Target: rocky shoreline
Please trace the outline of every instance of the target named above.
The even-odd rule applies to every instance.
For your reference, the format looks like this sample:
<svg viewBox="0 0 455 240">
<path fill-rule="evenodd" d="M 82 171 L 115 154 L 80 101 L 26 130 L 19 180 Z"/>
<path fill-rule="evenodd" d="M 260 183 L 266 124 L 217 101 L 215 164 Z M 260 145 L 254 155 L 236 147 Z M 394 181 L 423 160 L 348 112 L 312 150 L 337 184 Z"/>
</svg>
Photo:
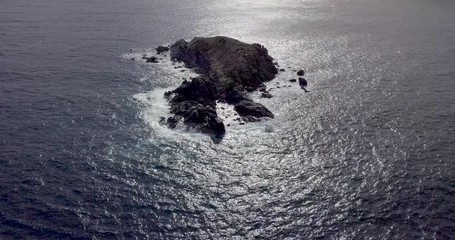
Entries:
<svg viewBox="0 0 455 240">
<path fill-rule="evenodd" d="M 172 62 L 183 62 L 187 68 L 192 68 L 199 76 L 183 82 L 179 87 L 164 94 L 170 105 L 170 112 L 174 115 L 167 119 L 163 118 L 160 120 L 163 124 L 167 124 L 170 128 L 174 128 L 181 121 L 188 126 L 210 135 L 221 137 L 225 134 L 226 129 L 222 119 L 216 113 L 216 102 L 223 102 L 234 106 L 235 110 L 243 121 L 250 122 L 259 121 L 263 118 L 274 118 L 274 114 L 263 105 L 255 102 L 250 98 L 248 93 L 257 90 L 262 92 L 262 97 L 269 98 L 273 96 L 266 90 L 264 83 L 273 80 L 278 72 L 286 70 L 277 68 L 278 64 L 269 56 L 266 48 L 259 44 L 247 44 L 231 38 L 218 36 L 219 37 L 202 38 L 198 37 L 188 42 L 182 39 L 168 47 L 160 46 L 155 49 L 159 55 L 169 51 Z M 304 72 L 301 70 L 297 72 L 299 84 L 305 91 L 306 81 L 303 77 Z M 157 63 L 157 57 L 144 58 L 150 63 Z M 296 82 L 296 79 L 291 79 L 290 82 Z"/>
</svg>

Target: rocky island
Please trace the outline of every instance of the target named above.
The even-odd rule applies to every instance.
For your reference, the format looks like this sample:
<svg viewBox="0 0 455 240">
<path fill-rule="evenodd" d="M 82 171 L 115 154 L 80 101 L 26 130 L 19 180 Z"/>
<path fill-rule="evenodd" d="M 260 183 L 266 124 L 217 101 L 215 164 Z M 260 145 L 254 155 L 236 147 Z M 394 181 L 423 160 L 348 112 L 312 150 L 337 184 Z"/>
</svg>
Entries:
<svg viewBox="0 0 455 240">
<path fill-rule="evenodd" d="M 262 91 L 265 96 L 270 96 L 263 83 L 274 79 L 278 72 L 277 65 L 269 55 L 267 49 L 259 44 L 248 44 L 231 38 L 218 36 L 207 38 L 197 37 L 190 41 L 180 40 L 169 47 L 161 47 L 156 48 L 158 54 L 169 51 L 172 61 L 184 63 L 186 67 L 194 69 L 199 76 L 190 80 L 185 80 L 177 89 L 164 93 L 171 107 L 170 112 L 174 115 L 161 121 L 173 129 L 181 120 L 186 125 L 197 129 L 204 133 L 222 136 L 226 131 L 222 119 L 217 115 L 216 106 L 217 101 L 233 105 L 235 110 L 242 119 L 247 122 L 259 121 L 263 117 L 273 118 L 274 114 L 261 104 L 254 102 L 247 93 L 257 90 Z"/>
<path fill-rule="evenodd" d="M 238 114 L 246 121 L 257 121 L 261 118 L 266 117 L 273 118 L 274 114 L 261 104 L 255 102 L 248 96 L 247 91 L 253 91 L 259 89 L 265 90 L 264 82 L 272 80 L 278 72 L 276 67 L 266 48 L 258 44 L 247 44 L 231 38 L 223 37 L 200 38 L 198 37 L 188 42 L 182 39 L 170 46 L 171 61 L 183 61 L 188 68 L 193 68 L 200 77 L 193 78 L 189 81 L 185 80 L 178 88 L 164 94 L 171 106 L 170 112 L 175 115 L 165 120 L 170 128 L 174 127 L 181 120 L 186 124 L 208 134 L 222 135 L 226 132 L 222 119 L 218 117 L 216 110 L 216 102 L 220 101 L 233 105 Z M 159 46 L 156 51 L 162 53 L 165 48 Z"/>
</svg>

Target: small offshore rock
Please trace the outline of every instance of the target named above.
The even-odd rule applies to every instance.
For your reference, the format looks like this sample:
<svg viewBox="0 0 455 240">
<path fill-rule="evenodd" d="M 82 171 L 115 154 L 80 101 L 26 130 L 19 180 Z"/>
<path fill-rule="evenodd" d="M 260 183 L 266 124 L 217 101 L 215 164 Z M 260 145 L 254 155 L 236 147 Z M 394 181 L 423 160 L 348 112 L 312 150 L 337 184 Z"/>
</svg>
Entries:
<svg viewBox="0 0 455 240">
<path fill-rule="evenodd" d="M 281 72 L 285 72 L 286 70 L 282 68 L 278 70 Z"/>
<path fill-rule="evenodd" d="M 296 79 L 291 79 L 288 81 L 292 82 L 296 82 L 298 80 Z"/>
<path fill-rule="evenodd" d="M 304 76 L 305 73 L 303 69 L 302 69 L 298 71 L 297 70 L 297 75 L 300 76 Z"/>
<path fill-rule="evenodd" d="M 305 78 L 301 77 L 299 77 L 298 81 L 299 79 L 299 85 L 302 87 L 306 87 L 307 85 L 307 80 Z"/>
<path fill-rule="evenodd" d="M 149 63 L 158 63 L 158 61 L 156 57 L 152 56 L 153 57 L 146 58 L 146 62 Z"/>
<path fill-rule="evenodd" d="M 160 53 L 166 52 L 170 50 L 169 47 L 162 46 L 158 46 L 158 47 L 154 49 L 157 51 L 157 54 L 162 54 Z"/>
</svg>

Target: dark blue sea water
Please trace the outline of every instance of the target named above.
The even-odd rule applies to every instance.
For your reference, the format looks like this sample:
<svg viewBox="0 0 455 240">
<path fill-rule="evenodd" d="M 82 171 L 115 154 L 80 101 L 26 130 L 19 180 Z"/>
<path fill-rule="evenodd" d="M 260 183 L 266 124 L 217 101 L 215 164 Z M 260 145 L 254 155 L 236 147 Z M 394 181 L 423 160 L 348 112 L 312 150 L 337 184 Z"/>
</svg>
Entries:
<svg viewBox="0 0 455 240">
<path fill-rule="evenodd" d="M 450 0 L 292 0 L 276 1 L 140 0 L 132 1 L 110 0 L 1 0 L 0 5 L 0 239 L 391 239 L 455 239 L 455 2 Z M 269 53 L 284 67 L 291 67 L 267 85 L 274 87 L 272 99 L 256 99 L 275 113 L 275 119 L 241 126 L 233 124 L 220 144 L 213 143 L 208 136 L 180 129 L 170 130 L 158 124 L 158 118 L 168 112 L 162 93 L 173 88 L 192 73 L 176 71 L 168 60 L 155 64 L 146 64 L 140 59 L 143 54 L 151 54 L 157 45 L 171 43 L 179 39 L 216 35 L 230 36 L 246 42 L 259 42 L 269 49 Z M 287 82 L 294 74 L 291 69 L 306 68 L 309 94 Z"/>
</svg>

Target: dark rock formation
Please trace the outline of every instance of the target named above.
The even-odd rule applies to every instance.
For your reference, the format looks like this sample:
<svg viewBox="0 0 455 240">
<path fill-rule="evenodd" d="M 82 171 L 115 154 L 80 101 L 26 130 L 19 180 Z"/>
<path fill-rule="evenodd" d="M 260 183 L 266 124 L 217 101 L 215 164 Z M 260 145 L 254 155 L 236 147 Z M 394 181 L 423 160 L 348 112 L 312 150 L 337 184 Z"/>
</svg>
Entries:
<svg viewBox="0 0 455 240">
<path fill-rule="evenodd" d="M 300 76 L 304 76 L 304 72 L 305 74 L 304 70 L 299 70 L 298 72 L 297 70 L 297 75 Z"/>
<path fill-rule="evenodd" d="M 170 50 L 169 47 L 162 46 L 158 46 L 158 47 L 154 49 L 157 51 L 157 54 L 162 54 L 160 53 L 166 52 Z"/>
<path fill-rule="evenodd" d="M 296 82 L 298 80 L 296 79 L 291 79 L 288 81 L 292 82 Z"/>
<path fill-rule="evenodd" d="M 305 87 L 307 86 L 307 82 L 305 78 L 301 77 L 299 77 L 299 84 L 301 88 L 302 89 L 306 92 L 308 92 L 306 88 Z"/>
<path fill-rule="evenodd" d="M 194 69 L 200 76 L 189 81 L 184 81 L 181 86 L 173 91 L 165 93 L 165 97 L 169 100 L 172 114 L 182 117 L 184 124 L 195 128 L 205 133 L 220 135 L 225 134 L 225 128 L 223 122 L 216 114 L 216 100 L 234 105 L 234 109 L 243 117 L 249 121 L 256 121 L 263 117 L 275 117 L 265 106 L 255 102 L 248 96 L 247 92 L 254 91 L 258 89 L 265 90 L 264 82 L 272 80 L 278 72 L 276 67 L 266 48 L 258 44 L 247 44 L 231 38 L 223 37 L 213 37 L 211 38 L 195 38 L 191 41 L 179 40 L 170 47 L 170 55 L 172 60 L 176 62 L 182 62 L 188 67 Z M 173 127 L 174 120 L 171 125 L 168 118 L 168 126 Z"/>
<path fill-rule="evenodd" d="M 250 101 L 243 100 L 238 103 L 234 105 L 234 109 L 237 111 L 240 116 L 245 117 L 250 117 L 250 116 L 259 118 L 264 117 L 268 117 L 273 118 L 274 116 L 266 107 L 261 104 Z"/>
<path fill-rule="evenodd" d="M 180 40 L 171 46 L 171 58 L 175 61 L 182 61 L 187 65 L 194 68 L 196 72 L 217 82 L 217 86 L 221 92 L 235 87 L 242 90 L 246 87 L 252 87 L 257 88 L 265 82 L 273 79 L 277 73 L 277 69 L 273 63 L 273 59 L 268 55 L 268 51 L 262 46 L 258 44 L 249 44 L 243 43 L 237 40 L 225 37 L 214 37 L 212 38 L 195 38 L 191 41 Z"/>
<path fill-rule="evenodd" d="M 307 80 L 305 78 L 301 77 L 299 77 L 298 82 L 299 80 L 299 85 L 302 87 L 306 87 L 307 85 Z"/>
<path fill-rule="evenodd" d="M 147 63 L 158 63 L 158 59 L 156 57 L 152 56 L 153 57 L 145 58 Z"/>
</svg>

